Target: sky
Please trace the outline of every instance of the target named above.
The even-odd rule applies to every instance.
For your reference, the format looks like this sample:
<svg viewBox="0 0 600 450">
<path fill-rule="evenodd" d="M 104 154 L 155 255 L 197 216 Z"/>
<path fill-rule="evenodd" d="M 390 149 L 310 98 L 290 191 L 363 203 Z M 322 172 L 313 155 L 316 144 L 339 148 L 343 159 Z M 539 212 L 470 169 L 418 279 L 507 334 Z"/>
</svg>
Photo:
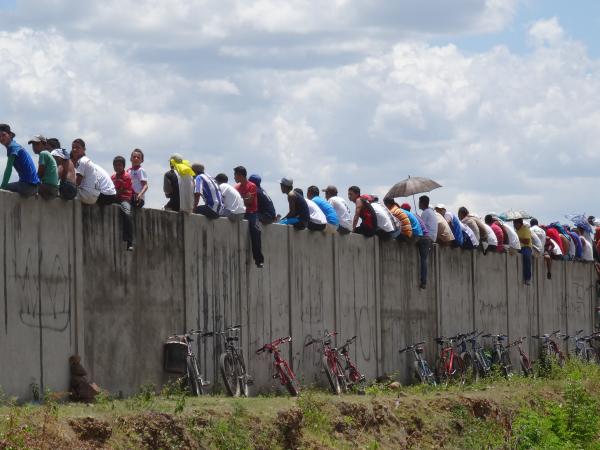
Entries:
<svg viewBox="0 0 600 450">
<path fill-rule="evenodd" d="M 600 2 L 545 0 L 215 0 L 106 0 L 98 3 L 67 0 L 0 0 L 0 122 L 10 124 L 22 146 L 36 133 L 59 138 L 65 148 L 77 137 L 85 139 L 90 159 L 110 170 L 114 155 L 128 156 L 133 148 L 143 148 L 150 186 L 146 205 L 160 209 L 165 202 L 161 180 L 171 154 L 177 151 L 190 161 L 204 163 L 208 174 L 226 173 L 232 179 L 234 166 L 244 165 L 250 173 L 259 173 L 279 212 L 286 214 L 285 197 L 280 193 L 278 179 L 291 176 L 298 187 L 336 185 L 343 196 L 350 184 L 382 197 L 392 185 L 410 175 L 432 178 L 444 186 L 430 193 L 432 204 L 443 203 L 454 212 L 462 205 L 479 214 L 522 208 L 543 221 L 563 220 L 566 213 L 600 214 L 596 193 L 600 138 Z"/>
</svg>

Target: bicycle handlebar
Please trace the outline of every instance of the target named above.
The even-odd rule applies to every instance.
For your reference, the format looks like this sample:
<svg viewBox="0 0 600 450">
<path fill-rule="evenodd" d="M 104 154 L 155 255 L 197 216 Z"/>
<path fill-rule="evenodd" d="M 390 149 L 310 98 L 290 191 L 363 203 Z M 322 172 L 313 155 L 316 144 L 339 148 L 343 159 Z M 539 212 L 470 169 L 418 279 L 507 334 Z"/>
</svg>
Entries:
<svg viewBox="0 0 600 450">
<path fill-rule="evenodd" d="M 402 353 L 408 350 L 410 350 L 424 344 L 426 342 L 420 342 L 408 346 L 404 348 L 399 350 L 399 353 Z"/>
<path fill-rule="evenodd" d="M 287 336 L 287 337 L 278 338 L 270 343 L 265 345 L 257 350 L 256 349 L 256 354 L 259 354 L 267 350 L 272 351 L 278 348 L 281 344 L 293 341 L 291 336 Z"/>
</svg>

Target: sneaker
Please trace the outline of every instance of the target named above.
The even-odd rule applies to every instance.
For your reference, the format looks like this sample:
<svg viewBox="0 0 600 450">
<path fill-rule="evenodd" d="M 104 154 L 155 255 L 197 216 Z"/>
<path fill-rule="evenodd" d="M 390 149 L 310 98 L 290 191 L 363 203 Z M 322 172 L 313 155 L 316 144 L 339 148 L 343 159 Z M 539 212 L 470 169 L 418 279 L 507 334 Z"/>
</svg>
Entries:
<svg viewBox="0 0 600 450">
<path fill-rule="evenodd" d="M 264 267 L 264 263 L 256 263 L 256 267 L 258 268 L 262 268 Z"/>
<path fill-rule="evenodd" d="M 426 289 L 426 285 L 425 283 L 421 283 L 419 287 L 421 290 L 425 290 Z"/>
<path fill-rule="evenodd" d="M 527 286 L 530 286 L 531 285 L 531 281 L 529 280 L 527 280 L 523 283 Z"/>
<path fill-rule="evenodd" d="M 551 272 L 547 272 L 547 279 L 551 279 L 552 277 Z"/>
<path fill-rule="evenodd" d="M 126 250 L 129 251 L 133 251 L 134 249 L 133 244 L 131 243 L 127 243 L 127 245 Z"/>
</svg>

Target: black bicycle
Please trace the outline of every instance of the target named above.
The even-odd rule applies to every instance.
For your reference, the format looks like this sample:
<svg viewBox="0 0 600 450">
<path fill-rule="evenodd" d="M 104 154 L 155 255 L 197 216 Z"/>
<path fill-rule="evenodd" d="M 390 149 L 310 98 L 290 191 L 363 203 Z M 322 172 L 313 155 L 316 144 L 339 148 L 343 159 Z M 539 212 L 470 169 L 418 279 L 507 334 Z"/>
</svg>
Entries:
<svg viewBox="0 0 600 450">
<path fill-rule="evenodd" d="M 248 375 L 244 361 L 243 354 L 239 346 L 235 344 L 239 342 L 239 333 L 242 325 L 236 325 L 227 328 L 221 331 L 215 332 L 215 335 L 223 336 L 225 340 L 225 351 L 220 355 L 219 362 L 220 372 L 228 395 L 235 397 L 243 396 L 249 398 L 249 387 L 252 383 L 252 378 Z"/>
<path fill-rule="evenodd" d="M 508 337 L 507 335 L 503 334 L 486 334 L 481 337 L 494 339 L 493 340 L 492 365 L 498 366 L 503 374 L 507 378 L 511 376 L 513 371 L 512 365 L 509 353 L 505 343 Z"/>
<path fill-rule="evenodd" d="M 484 350 L 483 346 L 479 343 L 478 338 L 483 335 L 483 332 L 479 332 L 475 331 L 465 334 L 463 340 L 459 345 L 460 356 L 462 357 L 465 373 L 465 378 L 469 381 L 478 381 L 479 378 L 487 376 L 491 369 L 491 362 Z M 470 344 L 470 350 L 468 347 Z"/>
<path fill-rule="evenodd" d="M 428 384 L 434 386 L 438 385 L 437 384 L 435 376 L 428 363 L 423 356 L 424 350 L 424 342 L 420 342 L 398 350 L 401 354 L 408 351 L 412 351 L 414 358 L 413 365 L 416 378 L 422 384 Z"/>
<path fill-rule="evenodd" d="M 167 372 L 183 375 L 182 381 L 188 388 L 192 395 L 199 396 L 204 394 L 204 387 L 211 383 L 204 380 L 199 368 L 198 360 L 193 350 L 192 345 L 194 340 L 191 336 L 198 336 L 202 339 L 208 337 L 213 336 L 214 332 L 205 332 L 198 330 L 191 330 L 182 335 L 173 335 L 168 337 L 164 345 L 164 367 Z"/>
</svg>

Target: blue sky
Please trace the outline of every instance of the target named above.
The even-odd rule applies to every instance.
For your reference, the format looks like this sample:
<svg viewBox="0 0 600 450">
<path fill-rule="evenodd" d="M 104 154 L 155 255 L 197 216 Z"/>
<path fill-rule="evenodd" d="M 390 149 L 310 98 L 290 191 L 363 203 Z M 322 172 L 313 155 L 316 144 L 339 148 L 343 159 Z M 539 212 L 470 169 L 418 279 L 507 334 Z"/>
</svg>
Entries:
<svg viewBox="0 0 600 450">
<path fill-rule="evenodd" d="M 210 174 L 225 172 L 232 178 L 232 168 L 242 163 L 252 173 L 259 173 L 281 212 L 285 213 L 285 198 L 279 192 L 278 179 L 292 176 L 298 187 L 336 185 L 343 194 L 350 185 L 360 185 L 364 191 L 383 196 L 391 185 L 408 175 L 428 176 L 445 186 L 431 194 L 433 203 L 444 202 L 452 211 L 464 206 L 479 214 L 510 209 L 526 209 L 544 221 L 561 220 L 566 213 L 600 214 L 595 196 L 600 138 L 600 50 L 598 42 L 600 2 L 572 2 L 529 0 L 286 0 L 106 0 L 102 2 L 20 0 L 4 11 L 0 29 L 0 122 L 11 123 L 22 143 L 36 133 L 58 137 L 67 148 L 76 136 L 85 139 L 91 159 L 110 170 L 112 158 L 140 146 L 146 153 L 145 166 L 151 177 L 147 205 L 160 208 L 165 202 L 161 178 L 171 153 L 180 152 L 189 160 L 204 163 Z"/>
</svg>

